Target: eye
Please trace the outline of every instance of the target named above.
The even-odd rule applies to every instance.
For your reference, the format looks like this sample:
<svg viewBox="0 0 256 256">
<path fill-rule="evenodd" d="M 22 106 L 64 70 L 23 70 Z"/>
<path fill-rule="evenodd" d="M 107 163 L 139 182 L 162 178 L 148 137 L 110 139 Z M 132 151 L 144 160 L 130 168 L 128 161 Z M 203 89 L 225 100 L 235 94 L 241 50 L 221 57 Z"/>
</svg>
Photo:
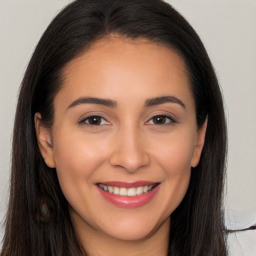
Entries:
<svg viewBox="0 0 256 256">
<path fill-rule="evenodd" d="M 153 117 L 146 123 L 154 125 L 168 125 L 166 124 L 176 123 L 175 119 L 171 117 L 164 115 L 158 115 Z"/>
<path fill-rule="evenodd" d="M 95 126 L 108 125 L 109 123 L 106 119 L 100 116 L 94 115 L 95 116 L 90 116 L 85 118 L 80 121 L 79 122 L 79 123 L 88 125 L 93 126 Z"/>
</svg>

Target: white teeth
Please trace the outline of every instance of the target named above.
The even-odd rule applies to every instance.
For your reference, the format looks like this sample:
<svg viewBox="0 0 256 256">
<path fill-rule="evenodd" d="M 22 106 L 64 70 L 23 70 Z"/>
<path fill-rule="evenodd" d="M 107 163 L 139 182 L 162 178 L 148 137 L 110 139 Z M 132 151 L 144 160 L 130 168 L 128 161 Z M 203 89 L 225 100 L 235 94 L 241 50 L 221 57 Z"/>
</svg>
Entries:
<svg viewBox="0 0 256 256">
<path fill-rule="evenodd" d="M 122 196 L 127 196 L 127 189 L 125 188 L 120 188 L 120 193 L 118 193 Z"/>
<path fill-rule="evenodd" d="M 127 195 L 130 196 L 136 196 L 136 188 L 129 188 L 128 191 Z"/>
<path fill-rule="evenodd" d="M 108 189 L 106 185 L 100 184 L 99 183 L 100 188 L 104 190 L 105 191 L 109 190 Z"/>
<path fill-rule="evenodd" d="M 103 190 L 110 193 L 114 193 L 115 195 L 126 196 L 132 196 L 141 195 L 141 194 L 149 192 L 154 186 L 155 185 L 142 186 L 130 188 L 119 187 L 111 186 L 107 186 L 103 184 L 99 184 L 99 187 Z"/>
<path fill-rule="evenodd" d="M 119 193 L 119 188 L 118 187 L 114 187 L 114 194 L 118 195 Z"/>
<path fill-rule="evenodd" d="M 110 186 L 107 187 L 109 193 L 113 193 L 113 188 Z"/>
<path fill-rule="evenodd" d="M 143 192 L 143 187 L 138 187 L 136 193 L 138 195 L 142 194 L 144 191 Z"/>
</svg>

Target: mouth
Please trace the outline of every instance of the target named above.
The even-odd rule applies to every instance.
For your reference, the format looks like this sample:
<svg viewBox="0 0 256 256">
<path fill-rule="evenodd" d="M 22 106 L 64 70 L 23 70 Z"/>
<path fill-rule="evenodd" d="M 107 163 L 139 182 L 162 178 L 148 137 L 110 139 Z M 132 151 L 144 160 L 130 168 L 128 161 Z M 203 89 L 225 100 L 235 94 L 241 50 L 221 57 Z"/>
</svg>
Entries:
<svg viewBox="0 0 256 256">
<path fill-rule="evenodd" d="M 131 184 L 126 184 L 114 185 L 99 183 L 96 185 L 102 190 L 108 193 L 120 196 L 129 197 L 133 197 L 148 193 L 149 192 L 151 191 L 161 183 L 152 183 L 147 185 L 139 184 L 141 185 Z"/>
<path fill-rule="evenodd" d="M 160 188 L 160 182 L 156 183 L 143 181 L 139 181 L 130 183 L 125 182 L 111 181 L 113 182 L 98 183 L 96 184 L 101 196 L 109 202 L 113 204 L 118 207 L 125 208 L 134 208 L 141 207 L 151 202 L 158 192 Z"/>
</svg>

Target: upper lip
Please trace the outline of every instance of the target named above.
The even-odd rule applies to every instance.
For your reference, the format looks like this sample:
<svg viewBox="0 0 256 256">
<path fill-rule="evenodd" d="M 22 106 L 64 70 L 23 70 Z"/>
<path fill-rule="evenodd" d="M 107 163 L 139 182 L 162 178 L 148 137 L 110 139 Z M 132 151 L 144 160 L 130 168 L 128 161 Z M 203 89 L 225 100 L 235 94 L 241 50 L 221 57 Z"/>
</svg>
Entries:
<svg viewBox="0 0 256 256">
<path fill-rule="evenodd" d="M 159 182 L 145 181 L 126 182 L 120 181 L 106 181 L 104 182 L 100 182 L 96 184 L 101 184 L 109 186 L 119 187 L 126 188 L 130 188 L 143 186 L 147 186 L 152 185 L 159 184 Z"/>
<path fill-rule="evenodd" d="M 143 186 L 145 186 L 157 184 L 160 182 L 144 181 L 129 182 L 115 181 L 108 181 L 104 182 L 100 182 L 96 184 L 103 184 L 103 185 L 119 187 L 129 188 Z"/>
</svg>

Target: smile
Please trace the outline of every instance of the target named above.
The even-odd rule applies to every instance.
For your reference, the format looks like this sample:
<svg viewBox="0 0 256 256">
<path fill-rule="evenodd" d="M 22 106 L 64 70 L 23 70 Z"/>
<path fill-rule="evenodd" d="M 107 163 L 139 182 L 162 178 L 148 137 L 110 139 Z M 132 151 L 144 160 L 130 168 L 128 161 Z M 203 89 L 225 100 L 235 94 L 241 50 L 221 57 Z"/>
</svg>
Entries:
<svg viewBox="0 0 256 256">
<path fill-rule="evenodd" d="M 96 184 L 98 189 L 98 190 L 104 199 L 118 207 L 125 208 L 135 208 L 140 207 L 150 202 L 156 195 L 160 188 L 160 183 L 147 182 L 143 181 L 139 181 L 131 183 L 123 182 L 112 182 L 100 183 Z"/>
<path fill-rule="evenodd" d="M 142 194 L 147 193 L 152 190 L 152 189 L 158 185 L 159 184 L 154 184 L 150 185 L 142 186 L 128 188 L 122 187 L 113 186 L 102 184 L 97 185 L 104 191 L 113 194 L 123 196 L 128 196 L 132 197 L 137 196 Z"/>
</svg>

